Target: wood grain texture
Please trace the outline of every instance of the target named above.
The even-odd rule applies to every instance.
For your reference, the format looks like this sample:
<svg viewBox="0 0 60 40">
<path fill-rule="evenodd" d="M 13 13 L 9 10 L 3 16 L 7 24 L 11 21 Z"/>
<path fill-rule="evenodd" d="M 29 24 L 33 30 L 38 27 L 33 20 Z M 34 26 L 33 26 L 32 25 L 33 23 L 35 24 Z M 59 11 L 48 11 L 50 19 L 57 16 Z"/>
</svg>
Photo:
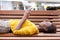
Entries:
<svg viewBox="0 0 60 40">
<path fill-rule="evenodd" d="M 33 11 L 32 10 L 31 15 L 60 15 L 60 11 L 59 10 L 57 11 L 53 10 L 55 11 L 45 11 L 41 10 L 43 11 Z M 16 15 L 14 14 L 19 15 L 20 14 L 21 15 L 25 12 L 22 10 L 2 10 L 4 11 L 0 10 L 0 15 L 4 15 L 2 14 L 7 15 L 8 13 L 8 15 L 12 14 Z"/>
<path fill-rule="evenodd" d="M 1 40 L 60 40 L 60 37 L 0 37 Z"/>
</svg>

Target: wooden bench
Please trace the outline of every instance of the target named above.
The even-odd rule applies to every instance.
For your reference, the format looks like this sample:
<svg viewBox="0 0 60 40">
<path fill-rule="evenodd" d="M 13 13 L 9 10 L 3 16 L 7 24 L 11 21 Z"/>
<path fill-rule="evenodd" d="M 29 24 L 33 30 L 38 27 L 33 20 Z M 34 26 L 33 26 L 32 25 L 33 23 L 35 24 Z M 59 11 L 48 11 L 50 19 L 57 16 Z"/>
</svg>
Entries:
<svg viewBox="0 0 60 40">
<path fill-rule="evenodd" d="M 53 34 L 44 33 L 40 33 L 36 35 L 30 36 L 17 36 L 11 33 L 4 34 L 0 34 L 0 39 L 3 40 L 15 40 L 13 39 L 18 40 L 25 40 L 23 39 L 28 40 L 60 40 L 60 11 L 59 10 L 57 11 L 32 11 L 31 14 L 28 19 L 34 23 L 37 25 L 35 26 L 39 26 L 38 23 L 42 22 L 44 20 L 48 19 L 54 23 L 55 24 L 56 24 L 57 29 L 57 33 Z M 0 10 L 0 19 L 21 19 L 23 15 L 24 11 L 20 10 Z"/>
</svg>

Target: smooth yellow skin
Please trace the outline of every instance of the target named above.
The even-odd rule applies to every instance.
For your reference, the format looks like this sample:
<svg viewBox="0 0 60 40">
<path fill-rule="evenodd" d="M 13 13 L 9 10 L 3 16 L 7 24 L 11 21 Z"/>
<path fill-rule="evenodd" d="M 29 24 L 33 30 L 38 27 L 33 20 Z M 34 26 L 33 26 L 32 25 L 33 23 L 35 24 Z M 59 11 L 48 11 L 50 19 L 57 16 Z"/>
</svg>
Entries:
<svg viewBox="0 0 60 40">
<path fill-rule="evenodd" d="M 15 30 L 16 27 L 20 21 L 19 19 L 13 20 L 14 19 L 10 20 L 10 26 L 13 33 L 13 34 L 20 35 L 33 35 L 39 33 L 39 31 L 35 24 L 34 24 L 30 21 L 28 19 L 24 22 L 22 26 L 19 30 Z"/>
</svg>

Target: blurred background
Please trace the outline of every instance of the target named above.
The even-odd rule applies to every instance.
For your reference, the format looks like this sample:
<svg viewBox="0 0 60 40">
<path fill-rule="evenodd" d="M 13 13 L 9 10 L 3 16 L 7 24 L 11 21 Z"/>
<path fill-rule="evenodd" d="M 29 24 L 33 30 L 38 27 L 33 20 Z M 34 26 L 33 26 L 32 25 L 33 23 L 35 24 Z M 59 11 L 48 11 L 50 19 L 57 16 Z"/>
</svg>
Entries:
<svg viewBox="0 0 60 40">
<path fill-rule="evenodd" d="M 30 10 L 60 10 L 60 1 L 58 0 L 0 0 L 0 10 L 27 10 L 30 6 L 32 9 Z"/>
</svg>

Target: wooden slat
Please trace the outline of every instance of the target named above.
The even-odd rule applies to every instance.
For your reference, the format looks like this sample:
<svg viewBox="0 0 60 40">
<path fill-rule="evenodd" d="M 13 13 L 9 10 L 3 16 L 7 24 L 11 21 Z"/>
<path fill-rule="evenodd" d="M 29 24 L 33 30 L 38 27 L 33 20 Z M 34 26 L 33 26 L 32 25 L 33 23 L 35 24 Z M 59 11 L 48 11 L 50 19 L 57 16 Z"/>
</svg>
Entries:
<svg viewBox="0 0 60 40">
<path fill-rule="evenodd" d="M 56 10 L 52 11 L 33 11 L 32 10 L 31 15 L 60 15 L 60 11 L 54 11 Z M 19 14 L 17 15 L 21 14 L 20 15 L 24 13 L 24 11 L 20 10 L 3 10 L 5 11 L 0 10 L 0 15 L 5 14 L 10 14 L 8 15 L 13 14 L 17 14 L 15 15 Z"/>
<path fill-rule="evenodd" d="M 35 22 L 41 22 L 45 20 L 48 20 L 46 19 L 29 19 L 30 21 Z M 60 19 L 48 19 L 49 21 L 56 22 L 60 22 Z"/>
<path fill-rule="evenodd" d="M 58 19 L 53 19 L 50 21 L 56 22 L 60 22 L 60 18 Z"/>
<path fill-rule="evenodd" d="M 0 37 L 1 40 L 60 40 L 60 37 Z"/>
<path fill-rule="evenodd" d="M 31 18 L 36 19 L 40 18 L 38 19 L 45 18 L 43 19 L 47 18 L 51 18 L 54 19 L 52 18 L 56 19 L 60 18 L 60 16 L 31 16 L 28 18 L 33 19 Z M 4 16 L 0 16 L 0 20 L 2 18 L 7 19 L 5 18 L 9 19 L 13 18 L 12 19 L 18 18 L 17 19 L 22 18 L 22 16 L 6 16 L 2 15 Z"/>
<path fill-rule="evenodd" d="M 60 32 L 60 28 L 59 29 L 58 27 L 57 32 Z"/>
<path fill-rule="evenodd" d="M 58 33 L 41 33 L 34 35 L 31 36 L 32 37 L 60 37 L 60 32 L 56 32 Z M 0 37 L 20 37 L 17 35 L 12 34 L 14 33 L 7 33 L 5 34 L 0 34 Z M 26 37 L 30 37 L 30 36 L 26 36 Z M 22 37 L 24 36 L 19 36 Z"/>
<path fill-rule="evenodd" d="M 28 20 L 31 20 L 29 21 L 36 22 L 41 22 L 45 20 L 48 20 L 46 19 L 36 19 L 32 18 Z M 11 20 L 9 19 L 5 18 L 8 20 Z M 4 17 L 3 20 L 5 20 Z M 50 19 L 49 21 L 51 21 Z M 1 19 L 1 18 L 0 17 L 0 19 Z M 15 17 L 15 19 L 16 19 L 16 18 Z"/>
<path fill-rule="evenodd" d="M 52 22 L 56 25 L 60 25 L 60 22 Z M 36 25 L 40 23 L 41 22 L 32 22 L 36 24 Z"/>
<path fill-rule="evenodd" d="M 60 28 L 60 25 L 56 25 L 56 28 Z M 39 25 L 35 25 L 38 27 L 39 27 Z"/>
<path fill-rule="evenodd" d="M 55 24 L 60 25 L 60 22 L 52 22 Z"/>
<path fill-rule="evenodd" d="M 56 25 L 57 28 L 60 28 L 60 25 Z"/>
</svg>

